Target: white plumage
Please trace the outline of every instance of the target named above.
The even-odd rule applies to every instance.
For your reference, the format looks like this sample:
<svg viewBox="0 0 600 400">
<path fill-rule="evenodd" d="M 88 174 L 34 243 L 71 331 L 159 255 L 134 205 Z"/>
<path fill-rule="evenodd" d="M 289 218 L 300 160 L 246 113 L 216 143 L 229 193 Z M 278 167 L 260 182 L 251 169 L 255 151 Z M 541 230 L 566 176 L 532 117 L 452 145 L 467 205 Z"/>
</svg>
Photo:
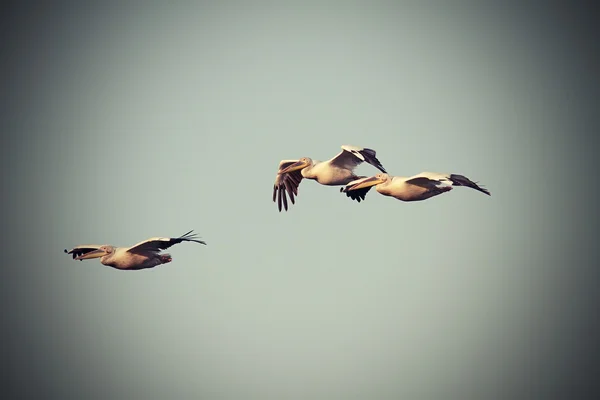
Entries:
<svg viewBox="0 0 600 400">
<path fill-rule="evenodd" d="M 296 160 L 281 160 L 273 189 L 273 201 L 278 203 L 279 212 L 284 208 L 287 212 L 288 208 L 287 196 L 289 196 L 291 203 L 295 204 L 295 198 L 298 194 L 298 187 L 303 178 L 315 180 L 321 185 L 332 186 L 344 185 L 361 177 L 354 175 L 354 170 L 360 163 L 367 162 L 385 173 L 385 170 L 377 158 L 375 150 L 354 146 L 342 145 L 342 151 L 330 160 L 322 162 L 306 157 Z M 368 192 L 368 190 L 356 190 L 348 196 L 359 201 L 365 197 L 360 194 Z"/>
<path fill-rule="evenodd" d="M 165 264 L 171 262 L 172 258 L 170 254 L 160 254 L 160 251 L 168 248 L 174 245 L 185 241 L 206 244 L 204 241 L 198 240 L 196 235 L 190 231 L 185 234 L 176 238 L 154 237 L 138 243 L 128 248 L 117 247 L 110 245 L 79 245 L 70 250 L 64 250 L 65 253 L 72 254 L 74 260 L 83 260 L 87 259 L 100 258 L 100 262 L 104 265 L 123 270 L 137 270 L 151 268 L 161 264 Z"/>
<path fill-rule="evenodd" d="M 424 172 L 410 177 L 391 176 L 386 173 L 376 175 L 371 177 L 358 179 L 347 184 L 346 187 L 341 189 L 348 197 L 354 198 L 358 192 L 359 197 L 363 199 L 371 187 L 375 186 L 377 191 L 381 194 L 393 197 L 399 200 L 408 202 L 424 200 L 452 190 L 454 186 L 464 186 L 472 188 L 490 196 L 491 194 L 488 190 L 462 175 L 456 174 L 448 174 L 429 172 Z"/>
</svg>

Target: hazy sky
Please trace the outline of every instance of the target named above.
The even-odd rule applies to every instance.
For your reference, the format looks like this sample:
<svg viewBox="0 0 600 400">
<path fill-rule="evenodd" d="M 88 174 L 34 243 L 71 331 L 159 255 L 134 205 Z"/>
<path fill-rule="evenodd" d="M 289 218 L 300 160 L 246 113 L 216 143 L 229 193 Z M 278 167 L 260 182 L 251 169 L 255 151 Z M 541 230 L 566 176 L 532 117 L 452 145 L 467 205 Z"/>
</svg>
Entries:
<svg viewBox="0 0 600 400">
<path fill-rule="evenodd" d="M 10 326 L 4 341 L 9 362 L 8 388 L 23 395 L 43 393 L 57 398 L 234 399 L 491 399 L 553 393 L 585 352 L 578 332 L 586 327 L 585 287 L 593 199 L 572 200 L 586 191 L 586 150 L 585 61 L 573 39 L 573 24 L 559 13 L 486 7 L 404 5 L 392 2 L 354 2 L 336 6 L 273 6 L 218 2 L 211 5 L 181 2 L 176 5 L 57 7 L 19 13 L 7 50 L 11 57 L 4 124 L 10 136 L 3 151 L 3 187 L 7 189 L 5 227 L 12 235 L 12 255 L 3 284 Z M 459 173 L 484 184 L 492 193 L 492 198 L 465 187 L 421 203 L 405 203 L 371 192 L 360 205 L 334 189 L 305 180 L 289 213 L 279 213 L 270 196 L 279 160 L 304 157 L 326 160 L 338 153 L 343 143 L 373 148 L 390 174 L 408 176 L 423 171 Z M 153 236 L 177 236 L 193 228 L 209 245 L 181 244 L 170 249 L 174 262 L 151 270 L 127 273 L 102 266 L 98 261 L 75 262 L 61 251 L 83 243 L 130 245 Z M 369 165 L 358 168 L 363 175 L 377 172 Z M 568 180 L 576 189 L 560 190 Z"/>
</svg>

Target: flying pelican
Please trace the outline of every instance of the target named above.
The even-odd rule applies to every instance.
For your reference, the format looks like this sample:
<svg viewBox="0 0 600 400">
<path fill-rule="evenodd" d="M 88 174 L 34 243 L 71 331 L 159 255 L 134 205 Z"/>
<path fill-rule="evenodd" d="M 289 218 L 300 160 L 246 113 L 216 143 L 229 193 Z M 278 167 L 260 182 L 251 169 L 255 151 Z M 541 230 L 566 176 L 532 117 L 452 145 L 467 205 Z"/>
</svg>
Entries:
<svg viewBox="0 0 600 400">
<path fill-rule="evenodd" d="M 347 145 L 342 145 L 342 151 L 330 160 L 322 162 L 306 157 L 296 160 L 281 160 L 273 189 L 273 202 L 277 201 L 280 213 L 283 207 L 288 211 L 287 195 L 294 205 L 295 201 L 294 196 L 298 196 L 298 186 L 303 178 L 315 180 L 322 185 L 333 186 L 345 185 L 361 177 L 356 176 L 353 172 L 356 167 L 363 162 L 367 162 L 385 173 L 386 171 L 376 157 L 376 152 L 371 149 Z M 364 190 L 355 190 L 347 195 L 360 203 L 369 189 Z"/>
<path fill-rule="evenodd" d="M 170 254 L 159 254 L 161 250 L 166 249 L 174 245 L 185 241 L 198 243 L 206 245 L 205 241 L 197 240 L 196 235 L 189 232 L 177 238 L 154 237 L 141 242 L 129 248 L 116 247 L 111 245 L 81 245 L 69 250 L 64 250 L 65 253 L 73 255 L 73 259 L 78 260 L 100 258 L 100 262 L 104 265 L 123 270 L 138 270 L 152 268 L 158 265 L 171 262 L 172 258 Z"/>
<path fill-rule="evenodd" d="M 407 177 L 391 176 L 386 173 L 382 174 L 378 174 L 372 177 L 364 178 L 348 183 L 346 187 L 340 189 L 340 191 L 346 193 L 347 197 L 352 197 L 351 192 L 358 190 L 362 190 L 359 195 L 364 201 L 364 197 L 370 188 L 375 186 L 377 191 L 386 196 L 390 196 L 402 201 L 419 201 L 427 199 L 452 190 L 454 186 L 464 186 L 472 188 L 488 195 L 491 195 L 489 191 L 462 175 L 454 174 L 447 174 L 427 172 L 423 172 L 411 177 Z"/>
</svg>

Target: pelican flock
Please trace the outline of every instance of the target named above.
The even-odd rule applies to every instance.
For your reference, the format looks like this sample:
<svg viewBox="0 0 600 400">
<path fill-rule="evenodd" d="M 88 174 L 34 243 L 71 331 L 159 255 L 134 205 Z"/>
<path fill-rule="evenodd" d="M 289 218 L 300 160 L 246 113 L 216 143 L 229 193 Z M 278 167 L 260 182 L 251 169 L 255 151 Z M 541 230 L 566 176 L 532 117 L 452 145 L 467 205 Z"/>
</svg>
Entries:
<svg viewBox="0 0 600 400">
<path fill-rule="evenodd" d="M 288 208 L 287 196 L 289 196 L 291 203 L 295 205 L 295 198 L 298 194 L 298 188 L 303 178 L 317 181 L 320 185 L 333 186 L 345 185 L 362 177 L 356 176 L 353 171 L 359 164 L 366 162 L 374 166 L 382 172 L 386 172 L 382 165 L 376 157 L 376 152 L 371 149 L 347 145 L 342 145 L 342 151 L 330 160 L 321 162 L 307 157 L 296 160 L 282 160 L 279 165 L 279 169 L 275 181 L 273 191 L 273 201 L 277 203 L 280 213 L 283 207 L 287 212 Z M 371 188 L 363 189 L 356 188 L 352 191 L 347 193 L 348 197 L 360 202 Z"/>
<path fill-rule="evenodd" d="M 349 183 L 345 187 L 340 189 L 340 191 L 346 193 L 347 196 L 354 199 L 357 195 L 363 199 L 370 188 L 375 186 L 377 192 L 383 195 L 393 197 L 399 200 L 407 202 L 424 200 L 452 190 L 454 186 L 463 186 L 472 188 L 490 196 L 491 194 L 488 190 L 462 175 L 456 174 L 447 174 L 428 172 L 423 172 L 414 176 L 410 177 L 391 176 L 386 173 L 356 180 Z"/>
<path fill-rule="evenodd" d="M 360 203 L 366 196 L 371 188 L 375 187 L 378 193 L 407 202 L 422 201 L 449 191 L 458 186 L 468 187 L 490 196 L 490 191 L 463 175 L 429 172 L 425 172 L 409 177 L 394 176 L 388 175 L 381 162 L 377 159 L 375 150 L 342 144 L 342 151 L 328 161 L 319 161 L 306 157 L 296 160 L 284 160 L 280 162 L 273 189 L 273 201 L 277 203 L 278 211 L 288 210 L 288 197 L 293 205 L 302 179 L 309 179 L 326 186 L 345 186 L 340 189 L 348 197 Z M 80 245 L 64 252 L 72 255 L 74 260 L 83 260 L 99 258 L 102 264 L 120 270 L 137 270 L 146 269 L 172 262 L 171 254 L 160 254 L 161 251 L 183 242 L 193 242 L 206 245 L 204 241 L 198 239 L 197 235 L 190 231 L 178 238 L 153 237 L 128 248 L 105 245 Z M 373 176 L 357 176 L 354 172 L 355 168 L 364 162 L 370 164 L 382 172 Z"/>
<path fill-rule="evenodd" d="M 194 242 L 206 245 L 204 241 L 198 240 L 196 235 L 190 231 L 185 234 L 176 238 L 154 237 L 136 244 L 130 248 L 117 247 L 110 245 L 79 245 L 70 250 L 64 250 L 65 253 L 72 254 L 74 260 L 83 260 L 96 258 L 100 258 L 100 262 L 104 265 L 117 269 L 124 270 L 138 270 L 150 268 L 171 262 L 172 258 L 170 254 L 160 254 L 160 251 L 182 242 Z"/>
</svg>

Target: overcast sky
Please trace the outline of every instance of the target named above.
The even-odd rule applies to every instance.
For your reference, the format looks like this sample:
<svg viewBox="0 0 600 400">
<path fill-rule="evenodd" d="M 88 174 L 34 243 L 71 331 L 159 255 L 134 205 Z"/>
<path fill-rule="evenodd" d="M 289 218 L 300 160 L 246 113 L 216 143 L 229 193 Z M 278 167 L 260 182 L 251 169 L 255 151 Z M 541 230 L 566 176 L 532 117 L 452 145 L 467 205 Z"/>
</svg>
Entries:
<svg viewBox="0 0 600 400">
<path fill-rule="evenodd" d="M 19 260 L 11 263 L 5 291 L 13 304 L 10 359 L 15 371 L 33 370 L 29 389 L 18 383 L 27 377 L 17 372 L 12 382 L 27 394 L 39 389 L 62 398 L 326 399 L 375 398 L 445 399 L 492 398 L 503 387 L 507 395 L 551 392 L 582 349 L 575 346 L 573 299 L 582 276 L 575 266 L 586 263 L 586 197 L 570 212 L 572 198 L 585 190 L 580 158 L 585 110 L 577 107 L 584 70 L 559 12 L 540 14 L 491 8 L 395 6 L 383 2 L 351 3 L 337 7 L 269 7 L 222 3 L 217 4 L 62 8 L 30 14 L 13 33 L 11 101 L 5 108 L 10 131 L 15 133 L 3 160 L 10 212 L 7 218 Z M 424 171 L 460 173 L 488 187 L 491 197 L 463 187 L 424 202 L 404 203 L 371 191 L 364 202 L 354 203 L 334 188 L 303 180 L 295 206 L 280 214 L 270 198 L 279 160 L 305 157 L 326 161 L 338 153 L 343 143 L 371 148 L 391 175 L 409 176 Z M 172 264 L 139 272 L 118 272 L 95 261 L 75 262 L 61 250 L 88 243 L 129 246 L 152 236 L 178 236 L 193 228 L 209 245 L 186 243 L 171 248 Z M 378 171 L 366 164 L 357 171 L 368 176 Z M 557 191 L 567 179 L 578 189 Z"/>
</svg>

